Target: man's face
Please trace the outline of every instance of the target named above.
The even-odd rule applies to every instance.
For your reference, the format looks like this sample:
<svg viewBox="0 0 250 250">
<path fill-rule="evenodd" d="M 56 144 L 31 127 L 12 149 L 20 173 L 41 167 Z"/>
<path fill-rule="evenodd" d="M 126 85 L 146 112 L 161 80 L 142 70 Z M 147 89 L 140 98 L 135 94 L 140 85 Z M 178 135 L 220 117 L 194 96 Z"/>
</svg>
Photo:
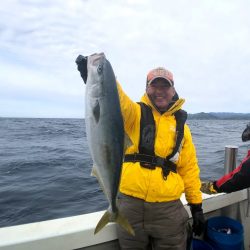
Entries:
<svg viewBox="0 0 250 250">
<path fill-rule="evenodd" d="M 165 111 L 167 108 L 172 99 L 175 94 L 175 90 L 165 79 L 161 78 L 156 78 L 151 84 L 147 86 L 146 91 L 146 92 L 150 99 L 157 108 L 161 111 Z"/>
</svg>

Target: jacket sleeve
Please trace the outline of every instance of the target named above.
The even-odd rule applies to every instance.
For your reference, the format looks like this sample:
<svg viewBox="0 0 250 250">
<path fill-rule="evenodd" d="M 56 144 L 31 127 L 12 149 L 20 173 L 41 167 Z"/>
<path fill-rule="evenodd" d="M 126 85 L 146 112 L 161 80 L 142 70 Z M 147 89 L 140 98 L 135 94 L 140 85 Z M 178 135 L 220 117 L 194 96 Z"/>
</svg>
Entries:
<svg viewBox="0 0 250 250">
<path fill-rule="evenodd" d="M 244 159 L 241 163 L 235 170 L 224 176 L 215 182 L 216 187 L 215 189 L 219 192 L 224 192 L 228 193 L 233 192 L 244 189 L 250 187 L 250 180 L 249 182 L 250 176 L 250 155 Z"/>
<path fill-rule="evenodd" d="M 189 128 L 186 124 L 185 126 L 183 144 L 180 154 L 179 160 L 177 164 L 177 168 L 178 172 L 182 177 L 184 183 L 185 195 L 187 200 L 189 204 L 197 204 L 202 203 L 202 195 L 201 190 L 200 192 L 201 183 L 199 175 L 200 171 L 198 165 L 198 160 L 197 160 L 195 147 L 192 141 L 192 138 L 191 133 Z"/>
<path fill-rule="evenodd" d="M 120 102 L 121 110 L 124 122 L 125 130 L 127 132 L 133 129 L 134 125 L 135 125 L 135 121 L 138 117 L 138 115 L 140 112 L 140 108 L 138 104 L 134 102 L 126 95 L 121 86 L 119 82 L 117 80 L 117 85 Z"/>
</svg>

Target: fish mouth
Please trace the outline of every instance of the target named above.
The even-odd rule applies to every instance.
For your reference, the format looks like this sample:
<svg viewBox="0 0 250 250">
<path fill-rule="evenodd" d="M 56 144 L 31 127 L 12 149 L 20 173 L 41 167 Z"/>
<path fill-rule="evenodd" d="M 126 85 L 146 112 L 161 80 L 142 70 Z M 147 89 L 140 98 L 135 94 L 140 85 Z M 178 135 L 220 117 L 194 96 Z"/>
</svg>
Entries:
<svg viewBox="0 0 250 250">
<path fill-rule="evenodd" d="M 105 55 L 102 51 L 101 53 L 97 53 L 93 54 L 88 58 L 91 58 L 93 65 L 99 65 L 101 63 L 102 65 L 105 58 Z"/>
</svg>

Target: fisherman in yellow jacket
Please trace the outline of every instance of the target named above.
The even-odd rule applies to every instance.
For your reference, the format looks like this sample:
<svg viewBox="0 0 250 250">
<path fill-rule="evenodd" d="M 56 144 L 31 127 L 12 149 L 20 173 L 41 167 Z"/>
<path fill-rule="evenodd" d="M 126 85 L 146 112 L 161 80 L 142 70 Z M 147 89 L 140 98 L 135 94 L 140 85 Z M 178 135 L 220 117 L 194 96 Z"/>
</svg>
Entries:
<svg viewBox="0 0 250 250">
<path fill-rule="evenodd" d="M 204 219 L 202 207 L 202 198 L 200 190 L 201 185 L 195 148 L 189 128 L 185 122 L 188 114 L 181 108 L 184 100 L 179 98 L 176 92 L 172 73 L 164 68 L 160 67 L 150 71 L 147 76 L 146 85 L 146 92 L 139 103 L 134 102 L 123 92 L 121 85 L 117 83 L 125 130 L 133 145 L 126 149 L 122 172 L 118 202 L 119 209 L 128 220 L 135 232 L 135 236 L 130 235 L 120 227 L 117 227 L 119 242 L 122 249 L 148 249 L 149 244 L 153 245 L 153 249 L 185 250 L 187 237 L 186 226 L 188 215 L 180 199 L 184 191 L 193 217 L 193 231 L 195 235 L 200 235 L 204 229 Z M 80 70 L 83 80 L 87 78 L 87 69 Z"/>
</svg>

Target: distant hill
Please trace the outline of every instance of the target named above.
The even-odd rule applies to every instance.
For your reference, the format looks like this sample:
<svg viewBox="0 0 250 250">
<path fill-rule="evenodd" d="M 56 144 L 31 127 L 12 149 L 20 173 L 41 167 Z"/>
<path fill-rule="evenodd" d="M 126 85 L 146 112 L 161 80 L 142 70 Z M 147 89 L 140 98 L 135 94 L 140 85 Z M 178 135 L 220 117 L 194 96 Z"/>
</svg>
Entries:
<svg viewBox="0 0 250 250">
<path fill-rule="evenodd" d="M 201 113 L 189 114 L 188 115 L 188 119 L 193 120 L 191 119 L 204 120 L 217 120 L 215 119 L 222 120 L 250 120 L 250 113 L 240 113 L 222 112 L 211 112 L 207 113 L 203 112 L 199 112 Z"/>
</svg>

